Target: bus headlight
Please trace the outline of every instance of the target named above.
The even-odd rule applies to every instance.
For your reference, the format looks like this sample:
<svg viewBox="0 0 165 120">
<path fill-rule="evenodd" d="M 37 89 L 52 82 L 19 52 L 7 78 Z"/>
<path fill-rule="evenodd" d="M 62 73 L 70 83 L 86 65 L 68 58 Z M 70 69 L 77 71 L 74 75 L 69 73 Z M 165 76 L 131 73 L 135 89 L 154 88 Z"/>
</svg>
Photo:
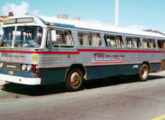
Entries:
<svg viewBox="0 0 165 120">
<path fill-rule="evenodd" d="M 32 68 L 32 65 L 27 65 L 27 69 L 29 72 Z"/>
<path fill-rule="evenodd" d="M 25 71 L 27 66 L 28 65 L 22 65 L 22 70 Z"/>
<path fill-rule="evenodd" d="M 4 67 L 3 66 L 3 63 L 0 63 L 0 68 Z"/>
</svg>

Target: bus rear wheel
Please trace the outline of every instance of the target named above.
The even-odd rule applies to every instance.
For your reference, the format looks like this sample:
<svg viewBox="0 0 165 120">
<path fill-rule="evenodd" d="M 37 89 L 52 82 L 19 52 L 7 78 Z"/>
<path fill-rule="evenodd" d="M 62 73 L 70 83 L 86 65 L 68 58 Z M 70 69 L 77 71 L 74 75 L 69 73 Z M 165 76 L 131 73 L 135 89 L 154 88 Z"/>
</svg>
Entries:
<svg viewBox="0 0 165 120">
<path fill-rule="evenodd" d="M 66 84 L 66 88 L 70 91 L 75 91 L 79 90 L 82 86 L 83 82 L 83 75 L 81 71 L 81 70 L 74 68 L 71 70 L 70 70 L 68 74 L 66 79 L 66 83 L 64 84 Z"/>
<path fill-rule="evenodd" d="M 146 81 L 148 77 L 149 72 L 149 68 L 147 64 L 142 64 L 142 66 L 140 68 L 140 72 L 139 79 L 142 81 Z"/>
</svg>

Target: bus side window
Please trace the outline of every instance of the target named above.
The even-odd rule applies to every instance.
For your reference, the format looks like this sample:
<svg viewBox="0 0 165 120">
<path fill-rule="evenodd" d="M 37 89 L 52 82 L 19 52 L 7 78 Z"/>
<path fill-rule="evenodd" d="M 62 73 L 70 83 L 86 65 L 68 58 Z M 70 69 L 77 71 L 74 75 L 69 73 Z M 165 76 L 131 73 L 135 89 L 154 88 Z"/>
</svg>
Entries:
<svg viewBox="0 0 165 120">
<path fill-rule="evenodd" d="M 123 48 L 124 47 L 124 43 L 121 36 L 116 36 L 117 46 L 118 47 Z"/>
<path fill-rule="evenodd" d="M 128 37 L 126 38 L 127 48 L 134 48 L 134 46 L 132 38 Z"/>
<path fill-rule="evenodd" d="M 95 47 L 100 46 L 101 46 L 102 43 L 101 40 L 100 34 L 96 33 L 86 33 L 80 32 L 78 33 L 78 37 L 80 44 L 80 45 L 85 46 L 97 46 Z"/>
<path fill-rule="evenodd" d="M 117 47 L 117 43 L 115 39 L 115 36 L 108 36 L 108 37 L 110 41 L 109 40 L 110 44 L 110 47 Z"/>
<path fill-rule="evenodd" d="M 129 48 L 141 48 L 141 43 L 139 38 L 136 38 L 132 37 L 134 38 L 128 37 L 126 39 L 128 49 Z"/>
<path fill-rule="evenodd" d="M 144 48 L 151 48 L 152 49 L 156 47 L 155 40 L 153 39 L 143 39 L 143 44 Z"/>
<path fill-rule="evenodd" d="M 88 33 L 78 33 L 78 38 L 80 42 L 80 45 L 85 46 L 90 46 L 91 44 L 91 42 L 90 37 Z"/>
<path fill-rule="evenodd" d="M 54 45 L 65 44 L 66 44 L 65 38 L 63 30 L 56 30 L 56 42 L 55 40 Z"/>
<path fill-rule="evenodd" d="M 144 48 L 148 48 L 147 41 L 145 38 L 143 41 L 143 44 Z"/>
<path fill-rule="evenodd" d="M 58 46 L 65 47 L 73 47 L 74 44 L 72 36 L 70 31 L 68 30 L 60 30 L 62 29 L 58 30 L 52 29 L 53 30 L 49 30 L 47 34 L 47 46 L 50 47 L 48 46 L 56 47 L 60 47 Z M 52 36 L 55 36 L 55 39 L 52 38 Z M 56 31 L 54 32 L 51 31 Z M 52 35 L 53 34 L 55 35 Z"/>
<path fill-rule="evenodd" d="M 155 40 L 151 39 L 149 41 L 149 48 L 155 48 L 156 47 L 155 42 Z"/>
<path fill-rule="evenodd" d="M 157 41 L 158 45 L 158 48 L 163 49 L 165 49 L 165 40 L 159 40 Z"/>
<path fill-rule="evenodd" d="M 69 45 L 74 45 L 73 39 L 70 31 L 64 31 L 66 44 Z"/>
<path fill-rule="evenodd" d="M 133 38 L 132 41 L 133 39 L 134 48 L 141 48 L 141 43 L 139 38 Z"/>
<path fill-rule="evenodd" d="M 162 43 L 162 48 L 165 49 L 165 40 L 163 40 Z"/>
<path fill-rule="evenodd" d="M 95 33 L 91 33 L 92 42 L 91 40 L 92 44 L 91 42 L 92 46 L 101 46 L 101 41 L 100 34 Z"/>
<path fill-rule="evenodd" d="M 121 36 L 115 36 L 109 35 L 105 35 L 104 37 L 106 45 L 109 47 L 114 47 L 123 48 L 124 46 L 124 44 Z"/>
</svg>

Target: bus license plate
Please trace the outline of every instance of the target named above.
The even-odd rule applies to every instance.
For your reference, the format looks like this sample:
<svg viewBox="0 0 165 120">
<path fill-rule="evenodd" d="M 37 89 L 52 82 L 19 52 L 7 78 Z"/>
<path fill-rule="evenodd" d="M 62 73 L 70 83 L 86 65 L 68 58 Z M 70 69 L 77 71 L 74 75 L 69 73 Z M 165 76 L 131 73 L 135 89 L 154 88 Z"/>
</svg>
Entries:
<svg viewBox="0 0 165 120">
<path fill-rule="evenodd" d="M 14 71 L 9 71 L 9 73 L 8 71 L 9 75 L 14 75 Z"/>
</svg>

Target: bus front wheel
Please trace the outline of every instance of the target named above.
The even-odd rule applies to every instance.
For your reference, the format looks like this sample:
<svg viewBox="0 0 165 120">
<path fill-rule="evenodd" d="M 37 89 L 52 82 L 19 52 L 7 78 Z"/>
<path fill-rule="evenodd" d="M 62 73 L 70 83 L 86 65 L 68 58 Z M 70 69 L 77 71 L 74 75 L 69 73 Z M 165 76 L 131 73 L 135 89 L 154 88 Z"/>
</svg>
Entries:
<svg viewBox="0 0 165 120">
<path fill-rule="evenodd" d="M 71 70 L 70 70 L 68 74 L 66 79 L 66 83 L 64 84 L 66 84 L 66 88 L 70 91 L 74 91 L 78 90 L 82 87 L 83 81 L 83 75 L 81 71 L 81 70 L 74 68 Z"/>
<path fill-rule="evenodd" d="M 147 64 L 142 64 L 142 66 L 140 68 L 140 72 L 139 77 L 141 81 L 146 81 L 148 77 L 149 72 L 149 68 Z"/>
</svg>

